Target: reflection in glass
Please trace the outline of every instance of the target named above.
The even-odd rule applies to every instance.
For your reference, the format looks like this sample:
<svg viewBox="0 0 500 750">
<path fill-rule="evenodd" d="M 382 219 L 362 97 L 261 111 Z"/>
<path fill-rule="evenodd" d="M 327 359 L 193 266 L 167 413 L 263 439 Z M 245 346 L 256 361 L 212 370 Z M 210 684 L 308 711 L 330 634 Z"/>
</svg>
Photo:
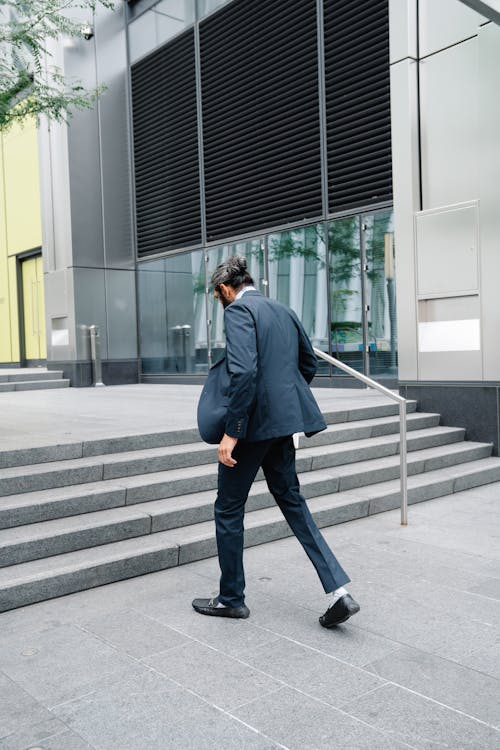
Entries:
<svg viewBox="0 0 500 750">
<path fill-rule="evenodd" d="M 323 224 L 318 224 L 273 234 L 268 237 L 269 287 L 269 297 L 279 300 L 294 310 L 301 321 L 313 345 L 327 352 L 328 348 L 327 326 L 328 322 L 327 297 L 326 285 L 327 281 L 325 237 Z M 328 372 L 328 365 L 321 360 L 318 364 L 318 373 Z"/>
<path fill-rule="evenodd" d="M 333 356 L 359 371 L 363 370 L 362 286 L 360 244 L 360 217 L 346 217 L 329 223 L 330 285 L 331 316 L 330 325 Z"/>
<path fill-rule="evenodd" d="M 197 0 L 197 15 L 198 19 L 201 19 L 208 15 L 221 6 L 228 2 L 228 0 Z"/>
<path fill-rule="evenodd" d="M 208 250 L 207 255 L 207 278 L 208 284 L 214 271 L 221 262 L 232 255 L 243 255 L 246 259 L 249 272 L 254 280 L 256 289 L 263 292 L 264 267 L 262 246 L 260 238 L 252 240 L 223 246 Z M 221 303 L 213 296 L 213 289 L 209 289 L 208 304 L 210 324 L 210 339 L 212 358 L 214 364 L 225 347 L 225 340 L 223 322 L 223 308 Z"/>
<path fill-rule="evenodd" d="M 363 217 L 366 228 L 366 255 L 367 263 L 366 286 L 368 309 L 368 338 L 370 369 L 371 375 L 389 374 L 396 375 L 397 359 L 395 292 L 394 268 L 393 215 L 392 211 L 385 211 Z"/>
<path fill-rule="evenodd" d="M 195 21 L 195 0 L 161 0 L 130 22 L 128 28 L 130 48 L 131 63 L 160 46 L 181 32 Z"/>
<path fill-rule="evenodd" d="M 198 373 L 207 371 L 207 337 L 206 333 L 204 257 L 202 251 L 196 251 L 139 264 L 138 272 L 139 319 L 141 335 L 141 349 L 142 371 L 146 373 Z"/>
</svg>

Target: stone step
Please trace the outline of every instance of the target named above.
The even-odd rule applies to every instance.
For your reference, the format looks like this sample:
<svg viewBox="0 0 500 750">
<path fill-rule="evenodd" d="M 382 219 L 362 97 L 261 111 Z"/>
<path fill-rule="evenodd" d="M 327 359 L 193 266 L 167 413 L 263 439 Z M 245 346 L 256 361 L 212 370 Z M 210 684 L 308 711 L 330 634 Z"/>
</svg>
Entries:
<svg viewBox="0 0 500 750">
<path fill-rule="evenodd" d="M 127 507 L 116 508 L 67 518 L 48 521 L 0 531 L 0 568 L 28 561 L 57 555 L 71 551 L 93 547 L 108 543 L 151 533 L 151 517 L 139 509 Z"/>
<path fill-rule="evenodd" d="M 84 484 L 2 497 L 0 501 L 0 529 L 3 529 L 117 507 L 166 499 L 178 496 L 180 501 L 200 500 L 201 493 L 206 493 L 207 503 L 213 503 L 214 497 L 213 492 L 217 484 L 216 465 L 206 465 L 125 478 Z M 303 492 L 306 498 L 393 479 L 399 476 L 399 455 L 385 457 L 329 469 L 306 470 L 299 474 Z M 491 454 L 491 445 L 462 442 L 440 447 L 409 452 L 408 457 L 408 471 L 410 475 L 430 471 L 441 466 L 461 464 L 487 457 Z M 261 494 L 268 495 L 261 470 L 250 492 L 249 502 L 259 503 Z"/>
<path fill-rule="evenodd" d="M 41 368 L 23 368 L 18 370 L 14 369 L 10 371 L 3 370 L 0 374 L 0 383 L 13 382 L 22 382 L 52 380 L 63 379 L 63 371 L 55 370 L 48 370 Z"/>
<path fill-rule="evenodd" d="M 65 388 L 69 387 L 70 383 L 69 379 L 41 379 L 39 380 L 16 381 L 10 382 L 0 382 L 0 392 L 24 391 L 33 390 L 45 390 L 50 389 Z"/>
<path fill-rule="evenodd" d="M 0 496 L 10 495 L 104 480 L 116 479 L 190 467 L 196 468 L 201 465 L 217 462 L 216 448 L 200 443 L 181 445 L 118 454 L 77 459 L 33 465 L 27 468 L 13 467 L 0 470 Z M 300 449 L 297 455 L 297 468 L 299 472 L 391 455 L 398 451 L 399 434 L 391 434 L 362 440 Z M 410 432 L 407 437 L 407 446 L 409 451 L 463 440 L 465 432 L 462 428 L 435 427 Z"/>
<path fill-rule="evenodd" d="M 349 441 L 382 436 L 399 432 L 399 415 L 358 421 L 346 424 L 329 424 L 327 429 L 309 438 L 301 435 L 299 442 L 300 447 L 312 447 Z M 416 412 L 407 415 L 407 432 L 439 426 L 440 414 Z"/>
<path fill-rule="evenodd" d="M 176 496 L 134 506 L 125 505 L 111 509 L 4 529 L 0 533 L 0 567 L 7 566 L 47 556 L 98 545 L 136 535 L 190 525 L 213 518 L 214 491 L 183 496 Z M 359 481 L 359 476 L 352 472 L 353 466 L 343 466 L 338 476 L 326 476 L 323 471 L 314 470 L 301 476 L 303 493 L 308 499 L 316 500 L 318 496 L 338 494 L 352 489 L 352 483 Z M 425 465 L 429 464 L 429 471 L 448 465 L 451 457 L 439 456 L 441 465 L 435 465 L 431 460 L 437 461 L 437 455 L 429 458 L 428 454 L 436 449 L 425 449 L 412 455 L 408 465 L 408 474 L 412 476 L 425 471 Z M 253 485 L 248 502 L 248 510 L 253 511 L 275 504 L 264 481 L 258 481 Z M 365 488 L 377 471 L 374 467 L 377 461 L 364 461 L 365 469 Z M 386 472 L 390 469 L 390 479 L 398 475 L 399 465 L 379 466 L 379 471 Z M 488 455 L 485 451 L 474 455 L 481 457 Z"/>
<path fill-rule="evenodd" d="M 199 434 L 196 428 L 191 429 L 110 437 L 80 442 L 70 442 L 58 445 L 46 445 L 35 447 L 21 448 L 0 452 L 0 469 L 33 464 L 62 461 L 72 459 L 126 452 L 199 442 Z M 327 412 L 324 416 L 327 423 L 336 426 L 361 420 L 365 422 L 393 417 L 398 413 L 398 405 L 388 402 L 367 407 L 355 407 L 348 410 Z M 409 425 L 412 417 L 424 416 L 416 414 L 416 401 L 409 400 L 407 404 L 408 420 Z M 368 437 L 366 424 L 363 437 Z M 317 436 L 310 439 L 315 442 Z M 309 444 L 323 444 L 317 442 Z"/>
<path fill-rule="evenodd" d="M 46 558 L 14 565 L 0 570 L 0 612 L 36 602 L 205 558 L 216 554 L 213 521 L 203 521 L 186 527 L 146 534 L 136 538 L 102 544 L 93 548 L 64 553 Z M 399 482 L 392 481 L 359 490 L 324 495 L 310 500 L 308 504 L 319 526 L 324 527 L 398 507 L 399 503 Z M 500 458 L 488 458 L 469 464 L 464 471 L 464 466 L 434 470 L 422 475 L 411 476 L 408 483 L 410 504 L 500 479 Z M 251 546 L 289 536 L 291 531 L 276 507 L 252 511 L 246 514 L 245 546 Z M 139 513 L 126 519 L 131 528 L 137 529 L 148 519 Z"/>
</svg>

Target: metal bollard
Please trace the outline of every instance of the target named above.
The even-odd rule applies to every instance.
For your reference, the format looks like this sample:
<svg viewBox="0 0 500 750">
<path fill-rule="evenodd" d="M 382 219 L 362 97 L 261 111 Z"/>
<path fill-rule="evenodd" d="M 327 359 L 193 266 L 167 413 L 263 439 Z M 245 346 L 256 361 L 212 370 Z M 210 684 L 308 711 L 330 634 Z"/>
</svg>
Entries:
<svg viewBox="0 0 500 750">
<path fill-rule="evenodd" d="M 93 366 L 93 373 L 94 387 L 98 387 L 106 385 L 102 381 L 102 371 L 100 349 L 100 340 L 99 327 L 96 325 L 89 326 L 91 350 L 91 354 Z"/>
</svg>

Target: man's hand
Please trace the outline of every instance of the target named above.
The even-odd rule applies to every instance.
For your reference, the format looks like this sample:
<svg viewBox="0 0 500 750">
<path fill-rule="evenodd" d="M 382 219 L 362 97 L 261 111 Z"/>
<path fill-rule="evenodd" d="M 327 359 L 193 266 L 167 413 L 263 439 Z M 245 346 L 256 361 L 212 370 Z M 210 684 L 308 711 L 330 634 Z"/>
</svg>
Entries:
<svg viewBox="0 0 500 750">
<path fill-rule="evenodd" d="M 233 467 L 238 462 L 232 458 L 232 453 L 238 441 L 238 438 L 235 438 L 228 435 L 224 434 L 222 439 L 218 447 L 218 454 L 219 462 L 228 467 Z"/>
</svg>

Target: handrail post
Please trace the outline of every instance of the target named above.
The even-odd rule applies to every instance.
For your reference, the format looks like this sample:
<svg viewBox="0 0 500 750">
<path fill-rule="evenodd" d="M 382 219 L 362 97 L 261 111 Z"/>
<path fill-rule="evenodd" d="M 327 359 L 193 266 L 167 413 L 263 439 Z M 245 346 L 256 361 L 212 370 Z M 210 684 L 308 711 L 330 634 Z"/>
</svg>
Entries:
<svg viewBox="0 0 500 750">
<path fill-rule="evenodd" d="M 407 479 L 407 436 L 406 438 L 407 426 L 406 401 L 400 403 L 399 407 L 400 421 L 400 476 L 401 498 L 401 525 L 408 525 L 408 502 Z"/>
<path fill-rule="evenodd" d="M 338 368 L 364 383 L 367 387 L 371 387 L 380 392 L 399 404 L 400 436 L 400 444 L 399 448 L 400 456 L 400 482 L 401 504 L 401 525 L 408 525 L 408 501 L 407 478 L 407 420 L 406 407 L 407 403 L 406 399 L 398 394 L 396 394 L 367 376 L 358 372 L 349 366 L 333 357 L 318 349 L 313 347 L 314 352 L 318 358 L 321 358 Z"/>
</svg>

